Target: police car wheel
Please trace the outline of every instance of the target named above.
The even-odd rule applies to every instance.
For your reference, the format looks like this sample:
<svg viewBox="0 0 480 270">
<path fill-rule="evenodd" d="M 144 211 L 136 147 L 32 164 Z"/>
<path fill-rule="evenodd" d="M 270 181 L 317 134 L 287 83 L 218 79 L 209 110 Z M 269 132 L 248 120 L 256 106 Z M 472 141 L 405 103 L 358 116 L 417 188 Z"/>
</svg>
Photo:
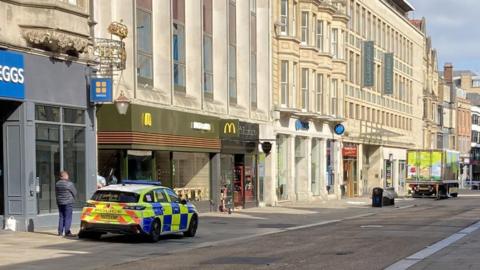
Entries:
<svg viewBox="0 0 480 270">
<path fill-rule="evenodd" d="M 151 230 L 149 236 L 149 240 L 152 242 L 158 242 L 159 240 L 160 235 L 161 231 L 161 226 L 160 221 L 156 220 L 154 220 L 151 226 Z"/>
<path fill-rule="evenodd" d="M 184 232 L 184 236 L 190 237 L 194 237 L 196 233 L 198 226 L 198 217 L 195 215 L 194 215 L 191 220 L 188 229 L 188 231 Z"/>
</svg>

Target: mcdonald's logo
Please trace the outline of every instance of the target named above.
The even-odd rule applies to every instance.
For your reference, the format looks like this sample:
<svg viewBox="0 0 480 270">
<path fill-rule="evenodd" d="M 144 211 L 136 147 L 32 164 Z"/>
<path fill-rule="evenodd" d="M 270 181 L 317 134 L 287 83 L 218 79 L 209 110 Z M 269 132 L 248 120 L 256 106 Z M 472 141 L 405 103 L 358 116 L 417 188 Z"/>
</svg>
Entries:
<svg viewBox="0 0 480 270">
<path fill-rule="evenodd" d="M 219 124 L 219 132 L 220 137 L 225 138 L 239 137 L 241 132 L 239 122 L 239 120 L 235 119 L 223 119 Z"/>
<path fill-rule="evenodd" d="M 236 134 L 236 127 L 234 123 L 230 122 L 226 122 L 224 126 L 224 133 L 227 134 Z"/>
<path fill-rule="evenodd" d="M 152 125 L 152 117 L 151 113 L 143 113 L 142 115 L 143 121 L 143 125 L 146 127 L 151 127 Z"/>
</svg>

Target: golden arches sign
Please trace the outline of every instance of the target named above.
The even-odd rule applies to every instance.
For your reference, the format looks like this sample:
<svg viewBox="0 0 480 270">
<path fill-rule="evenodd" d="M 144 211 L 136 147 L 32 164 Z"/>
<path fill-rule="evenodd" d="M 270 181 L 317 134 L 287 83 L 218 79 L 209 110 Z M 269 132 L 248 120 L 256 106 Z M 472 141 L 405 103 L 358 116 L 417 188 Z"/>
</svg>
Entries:
<svg viewBox="0 0 480 270">
<path fill-rule="evenodd" d="M 143 125 L 146 127 L 151 127 L 152 125 L 152 117 L 151 113 L 143 113 Z"/>
<path fill-rule="evenodd" d="M 235 123 L 231 122 L 226 122 L 224 126 L 224 133 L 227 134 L 236 134 L 236 128 Z"/>
</svg>

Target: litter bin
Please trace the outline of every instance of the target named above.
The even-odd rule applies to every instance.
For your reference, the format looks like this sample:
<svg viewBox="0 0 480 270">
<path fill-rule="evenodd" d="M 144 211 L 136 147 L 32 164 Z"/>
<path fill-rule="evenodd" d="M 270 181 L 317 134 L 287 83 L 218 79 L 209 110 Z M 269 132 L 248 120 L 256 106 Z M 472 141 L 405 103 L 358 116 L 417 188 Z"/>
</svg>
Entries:
<svg viewBox="0 0 480 270">
<path fill-rule="evenodd" d="M 382 205 L 383 189 L 381 188 L 377 187 L 373 189 L 372 194 L 372 207 L 382 207 Z"/>
</svg>

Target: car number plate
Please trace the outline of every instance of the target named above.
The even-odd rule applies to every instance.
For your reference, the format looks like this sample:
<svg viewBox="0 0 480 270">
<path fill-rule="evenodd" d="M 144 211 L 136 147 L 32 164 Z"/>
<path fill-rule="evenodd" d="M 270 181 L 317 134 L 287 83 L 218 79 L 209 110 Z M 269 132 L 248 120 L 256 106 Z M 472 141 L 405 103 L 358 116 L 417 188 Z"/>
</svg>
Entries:
<svg viewBox="0 0 480 270">
<path fill-rule="evenodd" d="M 108 220 L 115 220 L 119 217 L 118 216 L 117 214 L 103 213 L 101 214 L 100 215 L 101 219 Z"/>
</svg>

